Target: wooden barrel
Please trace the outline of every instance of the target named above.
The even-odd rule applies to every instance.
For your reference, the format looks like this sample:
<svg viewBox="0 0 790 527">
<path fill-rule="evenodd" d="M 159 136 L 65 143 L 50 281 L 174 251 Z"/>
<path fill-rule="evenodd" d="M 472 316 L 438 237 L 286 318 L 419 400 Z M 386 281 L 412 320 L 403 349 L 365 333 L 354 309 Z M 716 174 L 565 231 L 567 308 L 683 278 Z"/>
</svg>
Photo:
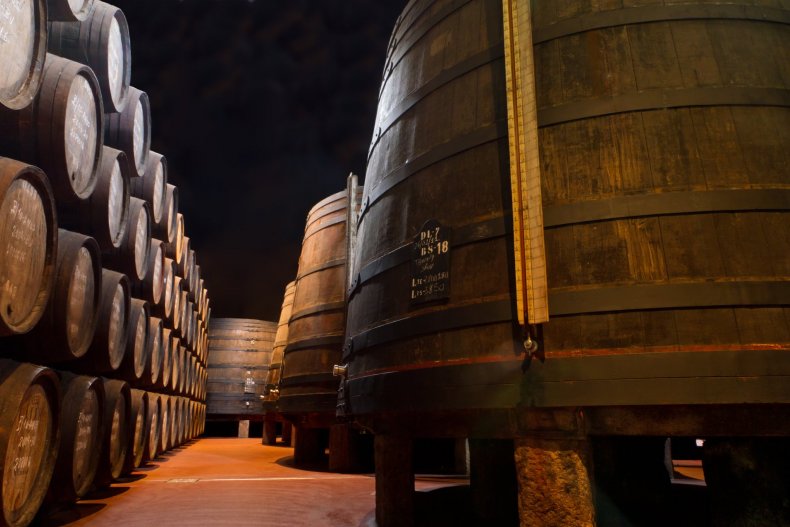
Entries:
<svg viewBox="0 0 790 527">
<path fill-rule="evenodd" d="M 153 332 L 153 338 L 149 340 L 150 356 L 148 363 L 150 363 L 150 377 L 146 377 L 146 384 L 149 386 L 156 386 L 159 381 L 162 374 L 166 341 L 169 337 L 169 330 L 164 329 L 163 320 L 157 317 L 152 317 L 149 328 L 149 332 Z"/>
<path fill-rule="evenodd" d="M 59 228 L 58 235 L 58 253 L 52 297 L 47 306 L 45 313 L 34 330 L 20 338 L 24 349 L 21 356 L 26 360 L 55 363 L 77 359 L 85 355 L 93 339 L 97 324 L 101 289 L 101 276 L 100 255 L 96 242 L 91 238 Z"/>
<path fill-rule="evenodd" d="M 94 190 L 102 145 L 102 105 L 98 82 L 93 72 L 85 65 L 51 54 L 47 54 L 40 91 L 32 104 L 19 111 L 0 110 L 0 151 L 26 162 L 34 164 L 44 170 L 53 186 L 58 207 L 78 206 L 91 195 Z"/>
<path fill-rule="evenodd" d="M 159 447 L 159 453 L 164 452 L 170 449 L 172 425 L 172 408 L 170 398 L 168 395 L 160 395 L 161 407 L 160 415 L 161 417 L 161 427 Z"/>
<path fill-rule="evenodd" d="M 169 385 L 170 381 L 172 365 L 172 349 L 174 336 L 171 329 L 164 326 L 163 325 L 162 354 L 160 374 L 158 379 L 155 384 L 156 388 L 161 390 L 166 388 Z"/>
<path fill-rule="evenodd" d="M 260 396 L 263 392 L 270 362 L 277 323 L 259 320 L 226 318 L 215 320 L 210 328 L 209 335 L 209 347 L 208 380 L 206 397 L 208 402 L 208 413 L 214 415 L 241 415 L 260 414 Z"/>
<path fill-rule="evenodd" d="M 478 0 L 440 18 L 430 2 L 417 3 L 396 30 L 383 83 L 375 133 L 370 150 L 349 304 L 346 401 L 355 415 L 389 412 L 490 410 L 525 405 L 560 406 L 787 401 L 787 393 L 761 372 L 787 375 L 787 367 L 768 366 L 786 354 L 790 334 L 785 315 L 790 294 L 786 164 L 788 108 L 786 69 L 771 58 L 778 42 L 788 43 L 787 11 L 706 2 L 605 10 L 596 2 L 533 2 L 538 145 L 540 160 L 550 320 L 536 331 L 546 363 L 534 362 L 522 376 L 523 336 L 514 322 L 513 249 L 501 2 Z M 431 219 L 450 247 L 441 282 L 449 293 L 428 303 L 414 303 L 413 274 L 415 239 Z"/>
<path fill-rule="evenodd" d="M 165 259 L 161 241 L 155 239 L 151 239 L 147 265 L 148 270 L 143 280 L 134 283 L 132 289 L 136 297 L 146 300 L 152 307 L 152 311 L 154 311 L 154 307 L 162 303 L 164 288 Z"/>
<path fill-rule="evenodd" d="M 108 373 L 118 370 L 126 355 L 129 332 L 131 301 L 128 279 L 125 275 L 102 268 L 101 290 L 96 330 L 91 344 L 86 354 L 81 358 L 73 363 L 73 369 L 91 374 Z"/>
<path fill-rule="evenodd" d="M 131 412 L 129 436 L 129 445 L 121 474 L 130 474 L 133 470 L 141 465 L 145 454 L 145 450 L 147 435 L 146 421 L 148 413 L 148 393 L 141 390 L 131 389 L 131 404 L 130 408 Z"/>
<path fill-rule="evenodd" d="M 151 121 L 149 100 L 146 93 L 131 86 L 128 91 L 128 97 L 127 104 L 121 112 L 115 113 L 106 113 L 104 117 L 105 129 L 104 143 L 125 152 L 132 177 L 144 175 L 148 160 L 151 136 Z"/>
<path fill-rule="evenodd" d="M 177 220 L 179 202 L 178 201 L 178 188 L 171 184 L 167 184 L 165 188 L 165 198 L 163 212 L 159 222 L 154 225 L 154 234 L 165 243 L 173 243 L 176 238 L 178 225 Z"/>
<path fill-rule="evenodd" d="M 98 377 L 79 376 L 64 372 L 60 374 L 63 397 L 59 424 L 60 430 L 60 442 L 57 459 L 46 500 L 48 509 L 61 504 L 69 504 L 84 496 L 90 489 L 98 466 L 102 435 L 105 398 L 103 382 Z"/>
<path fill-rule="evenodd" d="M 150 330 L 152 317 L 151 317 L 148 303 L 132 297 L 129 307 L 128 331 L 124 356 L 116 376 L 134 385 L 141 384 L 146 386 L 150 382 L 150 373 L 147 377 L 145 372 L 150 372 L 150 356 L 154 353 L 150 348 Z"/>
<path fill-rule="evenodd" d="M 162 292 L 160 302 L 152 307 L 154 313 L 158 316 L 169 321 L 174 307 L 174 294 L 175 286 L 174 282 L 175 274 L 175 268 L 173 260 L 169 258 L 164 258 L 162 274 Z M 165 244 L 160 242 L 159 244 L 163 251 L 165 250 Z M 151 240 L 153 244 L 160 240 Z"/>
<path fill-rule="evenodd" d="M 188 283 L 190 266 L 189 257 L 191 246 L 190 236 L 182 236 L 181 247 L 181 258 L 176 260 L 177 268 L 177 272 L 180 277 L 187 281 L 185 284 L 185 289 L 188 289 Z"/>
<path fill-rule="evenodd" d="M 46 3 L 48 7 L 47 16 L 50 21 L 78 22 L 86 20 L 90 12 L 94 5 L 95 0 L 47 0 Z"/>
<path fill-rule="evenodd" d="M 131 392 L 128 383 L 119 380 L 103 379 L 106 398 L 106 403 L 104 409 L 104 431 L 102 439 L 101 453 L 94 483 L 97 488 L 106 487 L 121 475 L 127 451 L 130 447 L 129 438 L 131 411 Z"/>
<path fill-rule="evenodd" d="M 335 411 L 339 381 L 332 373 L 333 364 L 340 364 L 345 320 L 346 222 L 348 197 L 345 190 L 325 198 L 314 206 L 308 214 L 297 276 L 295 283 L 292 311 L 288 326 L 288 340 L 284 351 L 279 388 L 279 410 L 284 413 L 323 413 L 332 422 Z"/>
<path fill-rule="evenodd" d="M 39 90 L 47 46 L 47 12 L 45 0 L 28 0 L 8 5 L 3 9 L 0 24 L 0 34 L 4 35 L 3 44 L 0 48 L 0 64 L 4 65 L 0 74 L 0 105 L 12 110 L 19 110 L 29 105 Z"/>
<path fill-rule="evenodd" d="M 178 334 L 180 334 L 181 315 L 183 310 L 182 303 L 182 295 L 184 286 L 183 283 L 183 279 L 179 276 L 175 276 L 173 283 L 173 308 L 169 319 L 171 328 Z"/>
<path fill-rule="evenodd" d="M 177 212 L 176 216 L 175 227 L 175 233 L 173 237 L 165 243 L 166 257 L 173 259 L 176 265 L 176 272 L 180 275 L 180 265 L 183 254 L 184 234 L 184 223 L 183 214 Z"/>
<path fill-rule="evenodd" d="M 75 207 L 61 208 L 59 216 L 61 227 L 91 235 L 95 238 L 103 252 L 112 251 L 119 247 L 127 228 L 129 212 L 129 173 L 124 152 L 105 146 L 102 150 L 101 161 L 98 169 L 96 186 L 86 205 Z"/>
<path fill-rule="evenodd" d="M 123 13 L 118 7 L 96 0 L 85 19 L 79 23 L 51 21 L 49 25 L 48 46 L 49 51 L 57 55 L 85 64 L 93 70 L 98 79 L 106 112 L 121 112 L 127 104 L 131 73 L 131 52 L 128 23 Z"/>
<path fill-rule="evenodd" d="M 267 376 L 264 391 L 264 409 L 268 412 L 276 412 L 276 402 L 279 397 L 279 386 L 283 357 L 283 352 L 287 344 L 288 338 L 288 325 L 292 312 L 293 301 L 295 288 L 295 282 L 290 282 L 286 286 L 278 324 L 273 345 L 272 357 L 269 370 Z"/>
<path fill-rule="evenodd" d="M 0 157 L 0 247 L 5 247 L 0 263 L 0 283 L 4 284 L 0 290 L 0 335 L 8 335 L 26 333 L 36 325 L 42 316 L 52 292 L 57 251 L 57 228 L 52 191 L 47 178 L 38 168 L 5 158 Z"/>
<path fill-rule="evenodd" d="M 161 396 L 153 392 L 148 392 L 148 407 L 146 417 L 146 430 L 147 432 L 146 443 L 144 447 L 145 459 L 150 461 L 155 459 L 159 451 L 161 428 Z"/>
<path fill-rule="evenodd" d="M 22 527 L 28 525 L 34 518 L 44 498 L 52 476 L 58 450 L 60 407 L 59 380 L 53 371 L 43 367 L 0 359 L 0 459 L 4 460 L 0 477 L 3 525 Z"/>
<path fill-rule="evenodd" d="M 148 266 L 150 258 L 151 242 L 151 234 L 150 211 L 146 202 L 137 198 L 131 197 L 130 201 L 127 227 L 120 245 L 117 249 L 103 252 L 104 260 L 106 267 L 127 274 L 132 282 L 144 280 L 148 271 Z"/>
<path fill-rule="evenodd" d="M 133 180 L 131 186 L 132 195 L 148 202 L 151 213 L 151 217 L 152 225 L 156 225 L 162 222 L 167 195 L 166 193 L 167 177 L 167 162 L 164 156 L 152 151 L 150 153 L 145 171 L 142 177 Z"/>
</svg>

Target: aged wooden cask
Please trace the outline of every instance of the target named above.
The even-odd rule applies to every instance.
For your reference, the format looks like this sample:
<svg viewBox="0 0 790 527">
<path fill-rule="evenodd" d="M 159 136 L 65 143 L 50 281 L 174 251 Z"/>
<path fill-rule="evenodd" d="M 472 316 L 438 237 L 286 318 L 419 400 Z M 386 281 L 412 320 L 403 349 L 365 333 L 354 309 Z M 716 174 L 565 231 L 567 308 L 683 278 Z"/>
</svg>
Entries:
<svg viewBox="0 0 790 527">
<path fill-rule="evenodd" d="M 60 377 L 63 396 L 59 425 L 60 429 L 60 444 L 53 474 L 46 500 L 46 507 L 54 507 L 58 505 L 71 503 L 87 494 L 93 481 L 98 465 L 103 430 L 104 404 L 104 387 L 100 378 L 88 376 L 79 376 L 66 372 L 61 372 Z"/>
<path fill-rule="evenodd" d="M 134 197 L 130 198 L 129 213 L 126 230 L 120 245 L 117 249 L 102 252 L 105 266 L 128 275 L 132 282 L 144 280 L 148 271 L 151 247 L 151 232 L 150 213 L 148 205 L 145 201 Z"/>
<path fill-rule="evenodd" d="M 346 222 L 348 198 L 345 190 L 325 198 L 314 206 L 308 214 L 296 281 L 291 315 L 288 326 L 288 342 L 284 350 L 279 391 L 279 408 L 282 413 L 319 413 L 327 415 L 328 424 L 334 419 L 339 380 L 331 374 L 333 365 L 340 364 L 345 318 L 346 262 Z"/>
<path fill-rule="evenodd" d="M 169 338 L 169 331 L 164 328 L 162 319 L 155 317 L 151 317 L 149 332 L 152 336 L 149 340 L 150 356 L 147 360 L 145 372 L 143 376 L 148 386 L 156 386 L 159 381 L 162 374 L 164 359 L 165 343 L 167 338 Z M 150 376 L 146 375 L 150 368 Z"/>
<path fill-rule="evenodd" d="M 188 290 L 189 285 L 188 284 L 190 265 L 189 256 L 191 248 L 190 236 L 181 236 L 181 258 L 176 260 L 177 268 L 177 272 L 180 277 L 185 280 L 184 289 Z"/>
<path fill-rule="evenodd" d="M 45 0 L 25 0 L 4 6 L 0 18 L 0 32 L 3 36 L 3 42 L 0 46 L 0 64 L 4 65 L 0 75 L 0 105 L 11 110 L 19 110 L 29 105 L 39 90 L 47 46 L 47 9 Z"/>
<path fill-rule="evenodd" d="M 129 288 L 128 278 L 124 275 L 113 271 L 102 269 L 101 290 L 96 329 L 93 339 L 87 353 L 71 365 L 75 370 L 92 374 L 109 373 L 118 370 L 127 353 L 131 312 L 131 296 Z"/>
<path fill-rule="evenodd" d="M 148 407 L 146 417 L 146 430 L 147 434 L 146 441 L 144 448 L 145 455 L 144 459 L 150 461 L 155 459 L 159 451 L 161 428 L 161 396 L 157 393 L 151 392 L 147 392 L 148 396 Z"/>
<path fill-rule="evenodd" d="M 59 428 L 60 406 L 59 381 L 55 373 L 47 368 L 0 359 L 0 466 L 2 509 L 0 524 L 15 527 L 24 527 L 32 521 L 44 498 L 52 476 L 59 445 Z"/>
<path fill-rule="evenodd" d="M 119 380 L 103 379 L 105 391 L 104 423 L 103 436 L 101 440 L 101 453 L 93 486 L 100 488 L 107 486 L 121 475 L 127 451 L 130 447 L 129 435 L 131 410 L 131 392 L 128 383 Z"/>
<path fill-rule="evenodd" d="M 181 260 L 183 255 L 184 233 L 184 219 L 182 213 L 176 213 L 175 232 L 171 239 L 166 241 L 165 245 L 166 257 L 173 259 L 177 266 L 176 270 L 180 276 Z"/>
<path fill-rule="evenodd" d="M 89 197 L 94 190 L 103 141 L 102 103 L 98 82 L 91 69 L 79 63 L 47 53 L 40 90 L 33 103 L 18 112 L 0 108 L 0 152 L 39 167 L 47 174 L 54 189 L 58 207 L 76 206 Z"/>
<path fill-rule="evenodd" d="M 165 188 L 165 198 L 163 212 L 159 222 L 154 225 L 154 235 L 166 243 L 173 243 L 176 238 L 178 227 L 178 187 L 168 183 Z"/>
<path fill-rule="evenodd" d="M 176 334 L 180 335 L 181 317 L 183 309 L 182 302 L 182 294 L 184 291 L 184 282 L 182 278 L 176 275 L 173 281 L 173 308 L 169 318 L 171 328 Z"/>
<path fill-rule="evenodd" d="M 156 225 L 161 223 L 164 216 L 167 195 L 166 191 L 167 179 L 167 162 L 164 156 L 155 152 L 151 151 L 149 156 L 144 174 L 141 178 L 135 178 L 131 184 L 131 189 L 132 195 L 148 202 L 150 208 L 152 225 Z"/>
<path fill-rule="evenodd" d="M 175 274 L 175 268 L 173 260 L 165 257 L 162 272 L 162 290 L 160 302 L 152 307 L 153 312 L 158 316 L 166 320 L 170 319 L 174 306 L 174 294 L 175 286 L 174 282 Z M 159 245 L 164 253 L 166 244 L 165 244 L 160 241 Z M 152 240 L 152 246 L 154 245 L 157 240 Z"/>
<path fill-rule="evenodd" d="M 0 263 L 0 312 L 0 335 L 8 335 L 26 333 L 36 325 L 42 316 L 52 292 L 57 251 L 57 228 L 52 191 L 47 178 L 38 168 L 9 159 L 0 157 L 0 246 L 5 248 Z"/>
<path fill-rule="evenodd" d="M 77 22 L 86 20 L 94 4 L 95 0 L 47 0 L 46 3 L 48 7 L 47 16 L 50 21 L 56 21 Z"/>
<path fill-rule="evenodd" d="M 206 397 L 209 415 L 234 415 L 257 414 L 261 413 L 260 400 L 268 372 L 276 330 L 276 323 L 262 320 L 225 318 L 214 320 L 209 329 L 209 355 L 207 373 L 207 390 Z"/>
<path fill-rule="evenodd" d="M 94 239 L 59 228 L 58 235 L 58 253 L 53 291 L 45 313 L 33 331 L 21 337 L 20 343 L 23 350 L 18 353 L 26 360 L 48 363 L 58 363 L 77 359 L 85 355 L 93 340 L 97 324 L 101 290 L 102 272 L 98 247 Z"/>
<path fill-rule="evenodd" d="M 151 306 L 152 311 L 155 310 L 155 306 L 161 304 L 163 299 L 164 287 L 165 259 L 161 241 L 155 239 L 151 239 L 147 265 L 148 269 L 144 279 L 133 284 L 132 289 L 136 297 L 147 301 Z"/>
<path fill-rule="evenodd" d="M 146 423 L 148 412 L 148 405 L 149 397 L 147 392 L 135 389 L 131 389 L 131 404 L 130 408 L 131 412 L 129 435 L 129 445 L 121 474 L 129 474 L 136 468 L 142 464 L 145 454 L 145 449 L 148 431 L 146 427 Z"/>
<path fill-rule="evenodd" d="M 129 173 L 124 152 L 105 146 L 102 150 L 101 159 L 97 174 L 96 186 L 87 203 L 81 206 L 60 209 L 59 219 L 62 227 L 88 234 L 95 238 L 102 251 L 113 251 L 119 247 L 128 226 L 129 206 Z"/>
<path fill-rule="evenodd" d="M 788 167 L 783 160 L 790 117 L 786 62 L 772 60 L 774 48 L 788 42 L 787 11 L 708 3 L 603 10 L 598 3 L 535 2 L 533 10 L 537 122 L 551 320 L 536 331 L 546 363 L 535 361 L 522 377 L 523 336 L 514 321 L 513 250 L 501 3 L 474 0 L 445 17 L 438 3 L 414 2 L 396 30 L 385 71 L 359 221 L 348 312 L 347 380 L 343 402 L 355 414 L 421 410 L 464 414 L 459 423 L 471 424 L 469 410 L 513 408 L 518 404 L 546 406 L 787 402 L 788 348 L 788 253 Z M 437 278 L 448 293 L 424 304 L 414 300 L 414 241 L 430 219 L 443 229 L 448 248 L 445 275 Z"/>
<path fill-rule="evenodd" d="M 149 305 L 144 301 L 131 297 L 129 308 L 129 316 L 126 349 L 120 366 L 115 376 L 128 382 L 133 385 L 150 383 L 150 371 L 148 364 L 153 351 L 149 349 L 151 320 Z M 149 375 L 145 376 L 148 371 Z"/>
<path fill-rule="evenodd" d="M 93 70 L 98 79 L 106 112 L 121 112 L 127 104 L 131 73 L 131 51 L 128 24 L 122 11 L 116 7 L 98 0 L 93 4 L 86 18 L 79 22 L 51 21 L 48 26 L 48 50 L 55 54 L 87 65 Z"/>
<path fill-rule="evenodd" d="M 172 422 L 172 405 L 170 396 L 162 394 L 160 396 L 161 408 L 160 412 L 161 420 L 161 427 L 159 447 L 159 452 L 165 452 L 171 448 Z"/>
<path fill-rule="evenodd" d="M 132 178 L 144 175 L 148 160 L 151 137 L 151 121 L 149 100 L 146 93 L 131 86 L 128 91 L 128 97 L 127 104 L 121 112 L 111 113 L 104 113 L 104 142 L 108 145 L 123 151 L 126 155 L 128 164 Z"/>
</svg>

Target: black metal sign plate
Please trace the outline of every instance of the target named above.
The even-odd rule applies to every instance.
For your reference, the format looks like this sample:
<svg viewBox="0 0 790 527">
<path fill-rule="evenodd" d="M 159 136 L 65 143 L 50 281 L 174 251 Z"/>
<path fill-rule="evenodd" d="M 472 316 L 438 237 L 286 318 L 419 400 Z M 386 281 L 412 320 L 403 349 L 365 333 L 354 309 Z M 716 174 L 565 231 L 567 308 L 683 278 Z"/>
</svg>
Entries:
<svg viewBox="0 0 790 527">
<path fill-rule="evenodd" d="M 441 300 L 449 298 L 450 286 L 450 229 L 443 226 L 436 220 L 427 220 L 415 237 L 412 247 L 410 294 L 410 301 L 412 305 Z"/>
</svg>

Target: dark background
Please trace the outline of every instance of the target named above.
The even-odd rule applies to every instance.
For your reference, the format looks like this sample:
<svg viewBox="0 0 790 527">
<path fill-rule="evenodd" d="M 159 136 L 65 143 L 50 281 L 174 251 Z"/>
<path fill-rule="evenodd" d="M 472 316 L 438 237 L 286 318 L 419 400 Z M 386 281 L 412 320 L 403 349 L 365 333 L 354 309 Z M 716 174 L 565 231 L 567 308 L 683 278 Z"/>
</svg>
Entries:
<svg viewBox="0 0 790 527">
<path fill-rule="evenodd" d="M 181 211 L 211 300 L 212 317 L 238 317 L 277 320 L 285 285 L 295 277 L 307 210 L 321 199 L 344 188 L 349 171 L 364 176 L 366 154 L 372 134 L 379 86 L 390 33 L 407 0 L 110 0 L 124 11 L 130 27 L 132 56 L 132 84 L 150 96 L 152 119 L 152 149 L 166 156 L 169 166 L 169 182 L 179 186 Z"/>
</svg>

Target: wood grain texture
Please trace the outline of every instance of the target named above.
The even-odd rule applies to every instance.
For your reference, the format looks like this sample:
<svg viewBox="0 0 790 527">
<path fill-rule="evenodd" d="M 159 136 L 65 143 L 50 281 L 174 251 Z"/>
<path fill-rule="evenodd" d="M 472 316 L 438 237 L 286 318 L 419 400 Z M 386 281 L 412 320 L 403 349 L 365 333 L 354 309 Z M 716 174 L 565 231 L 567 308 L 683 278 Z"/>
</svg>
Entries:
<svg viewBox="0 0 790 527">
<path fill-rule="evenodd" d="M 0 9 L 0 64 L 4 65 L 0 74 L 0 105 L 11 110 L 19 110 L 29 105 L 37 94 L 41 81 L 47 46 L 47 0 L 25 0 L 5 5 Z"/>
</svg>

